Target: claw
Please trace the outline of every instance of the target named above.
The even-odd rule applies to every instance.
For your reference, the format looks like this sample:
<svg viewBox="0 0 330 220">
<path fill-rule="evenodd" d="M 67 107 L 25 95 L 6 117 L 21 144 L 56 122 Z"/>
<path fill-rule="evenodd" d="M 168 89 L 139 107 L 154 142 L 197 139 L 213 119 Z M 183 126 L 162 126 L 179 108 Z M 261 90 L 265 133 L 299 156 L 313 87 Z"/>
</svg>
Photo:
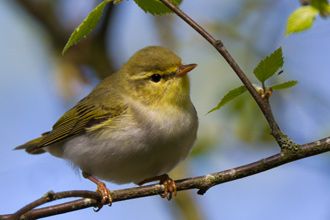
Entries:
<svg viewBox="0 0 330 220">
<path fill-rule="evenodd" d="M 150 182 L 158 180 L 160 181 L 159 184 L 162 184 L 164 187 L 164 193 L 160 195 L 163 198 L 167 198 L 167 200 L 171 200 L 172 199 L 172 195 L 173 193 L 175 197 L 177 194 L 177 188 L 175 182 L 166 174 L 165 174 L 151 178 L 149 178 L 139 183 L 138 185 L 141 185 Z"/>
<path fill-rule="evenodd" d="M 175 183 L 168 175 L 166 179 L 160 181 L 160 184 L 163 184 L 164 188 L 164 194 L 160 195 L 162 198 L 166 198 L 170 201 L 172 198 L 172 193 L 173 193 L 175 197 L 177 194 L 177 188 Z"/>
<path fill-rule="evenodd" d="M 86 178 L 90 180 L 96 184 L 97 184 L 97 188 L 96 192 L 100 192 L 102 195 L 102 199 L 100 203 L 98 204 L 97 209 L 92 209 L 96 212 L 98 212 L 103 206 L 103 205 L 107 204 L 110 206 L 112 205 L 113 199 L 112 199 L 110 191 L 106 186 L 104 182 L 100 181 L 91 175 L 87 173 L 83 172 L 82 174 L 84 178 Z"/>
<path fill-rule="evenodd" d="M 110 191 L 103 182 L 99 181 L 98 181 L 97 185 L 97 189 L 96 192 L 100 192 L 102 195 L 102 199 L 100 203 L 98 204 L 97 209 L 92 209 L 96 212 L 97 212 L 104 206 L 102 205 L 109 204 L 107 205 L 111 206 L 113 201 L 111 196 Z"/>
</svg>

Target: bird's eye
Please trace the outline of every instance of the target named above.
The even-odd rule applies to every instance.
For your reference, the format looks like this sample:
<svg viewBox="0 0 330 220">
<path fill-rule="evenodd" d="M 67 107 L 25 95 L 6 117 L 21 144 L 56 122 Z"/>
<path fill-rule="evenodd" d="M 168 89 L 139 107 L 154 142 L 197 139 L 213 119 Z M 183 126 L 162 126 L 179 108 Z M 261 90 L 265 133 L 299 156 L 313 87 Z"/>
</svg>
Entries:
<svg viewBox="0 0 330 220">
<path fill-rule="evenodd" d="M 151 81 L 156 83 L 160 81 L 162 77 L 162 76 L 158 74 L 155 74 L 151 75 Z"/>
</svg>

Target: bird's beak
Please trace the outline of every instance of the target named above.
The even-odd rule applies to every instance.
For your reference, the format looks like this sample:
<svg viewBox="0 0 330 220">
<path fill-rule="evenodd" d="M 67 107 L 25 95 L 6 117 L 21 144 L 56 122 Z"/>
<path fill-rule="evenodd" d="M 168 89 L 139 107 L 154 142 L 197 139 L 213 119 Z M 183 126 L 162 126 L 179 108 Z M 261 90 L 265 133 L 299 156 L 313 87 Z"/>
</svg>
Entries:
<svg viewBox="0 0 330 220">
<path fill-rule="evenodd" d="M 185 75 L 192 70 L 198 65 L 196 64 L 188 64 L 186 65 L 182 65 L 178 67 L 177 71 L 177 75 L 179 76 L 183 76 Z"/>
</svg>

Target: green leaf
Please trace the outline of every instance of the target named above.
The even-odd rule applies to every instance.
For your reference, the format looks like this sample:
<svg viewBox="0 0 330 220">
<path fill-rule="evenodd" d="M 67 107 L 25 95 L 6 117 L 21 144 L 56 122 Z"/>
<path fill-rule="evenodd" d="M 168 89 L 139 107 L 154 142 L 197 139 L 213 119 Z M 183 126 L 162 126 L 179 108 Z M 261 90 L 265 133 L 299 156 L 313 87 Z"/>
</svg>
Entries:
<svg viewBox="0 0 330 220">
<path fill-rule="evenodd" d="M 281 47 L 276 50 L 269 56 L 268 56 L 258 64 L 258 66 L 254 69 L 254 73 L 257 79 L 264 85 L 264 82 L 276 73 L 277 70 L 282 67 L 284 63 L 283 58 L 282 52 L 282 48 Z"/>
<path fill-rule="evenodd" d="M 287 23 L 285 35 L 302 31 L 309 29 L 313 24 L 315 17 L 319 12 L 320 11 L 316 8 L 309 5 L 310 6 L 303 6 L 295 10 L 289 17 L 287 21 Z"/>
<path fill-rule="evenodd" d="M 299 82 L 297 81 L 287 81 L 287 82 L 271 86 L 269 87 L 272 88 L 274 90 L 286 89 L 294 86 Z"/>
<path fill-rule="evenodd" d="M 311 0 L 310 3 L 311 6 L 317 9 L 322 17 L 325 18 L 329 16 L 330 12 L 329 13 L 330 6 L 328 2 L 328 0 Z"/>
<path fill-rule="evenodd" d="M 110 0 L 105 0 L 100 4 L 93 10 L 90 13 L 79 26 L 75 29 L 66 45 L 65 46 L 62 52 L 63 55 L 72 45 L 77 43 L 79 41 L 84 37 L 85 37 L 95 28 L 98 23 L 98 22 L 101 17 L 106 4 L 110 2 Z"/>
<path fill-rule="evenodd" d="M 168 13 L 172 13 L 174 12 L 170 9 L 160 1 L 158 0 L 134 0 L 139 7 L 147 13 L 148 12 L 152 14 L 153 15 L 157 14 L 158 15 Z M 177 6 L 183 1 L 181 0 L 170 0 L 170 2 Z"/>
<path fill-rule="evenodd" d="M 207 113 L 208 114 L 214 111 L 219 109 L 223 106 L 237 97 L 247 91 L 247 88 L 244 86 L 240 86 L 228 92 L 221 100 L 218 105 Z"/>
<path fill-rule="evenodd" d="M 310 5 L 315 8 L 319 11 L 324 11 L 326 8 L 328 4 L 328 1 L 326 0 L 310 0 Z"/>
</svg>

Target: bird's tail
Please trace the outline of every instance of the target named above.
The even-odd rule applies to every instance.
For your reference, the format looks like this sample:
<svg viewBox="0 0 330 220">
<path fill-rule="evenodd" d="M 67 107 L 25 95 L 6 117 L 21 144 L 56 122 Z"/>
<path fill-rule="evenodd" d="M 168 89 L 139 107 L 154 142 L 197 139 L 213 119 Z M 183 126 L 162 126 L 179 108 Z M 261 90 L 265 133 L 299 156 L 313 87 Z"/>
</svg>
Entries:
<svg viewBox="0 0 330 220">
<path fill-rule="evenodd" d="M 26 152 L 30 154 L 39 154 L 47 152 L 41 148 L 39 148 L 37 147 L 39 143 L 43 138 L 44 137 L 40 137 L 35 139 L 34 139 L 26 143 L 15 148 L 13 149 L 16 150 L 25 149 Z"/>
</svg>

